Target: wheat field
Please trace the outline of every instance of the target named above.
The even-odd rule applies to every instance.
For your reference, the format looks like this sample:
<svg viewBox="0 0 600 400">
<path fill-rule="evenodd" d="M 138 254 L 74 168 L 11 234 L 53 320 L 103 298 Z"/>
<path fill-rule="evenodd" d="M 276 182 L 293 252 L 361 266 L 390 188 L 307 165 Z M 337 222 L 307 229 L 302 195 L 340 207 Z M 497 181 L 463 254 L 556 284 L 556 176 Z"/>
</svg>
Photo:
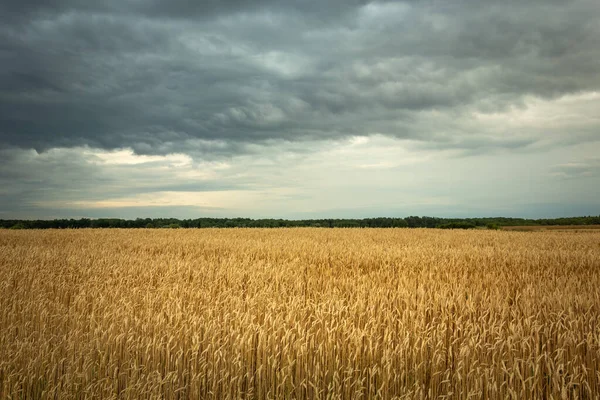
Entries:
<svg viewBox="0 0 600 400">
<path fill-rule="evenodd" d="M 114 230 L 0 231 L 0 399 L 56 398 L 273 399 L 422 399 L 426 398 L 529 399 L 600 399 L 600 231 L 572 232 L 449 231 L 417 229 L 297 229 Z"/>
</svg>

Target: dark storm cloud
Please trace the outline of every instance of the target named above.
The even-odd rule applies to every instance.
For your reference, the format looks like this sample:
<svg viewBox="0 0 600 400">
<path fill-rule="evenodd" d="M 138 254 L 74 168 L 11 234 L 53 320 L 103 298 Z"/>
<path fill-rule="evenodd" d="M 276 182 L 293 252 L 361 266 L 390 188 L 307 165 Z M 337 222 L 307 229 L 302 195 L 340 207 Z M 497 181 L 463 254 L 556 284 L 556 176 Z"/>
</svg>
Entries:
<svg viewBox="0 0 600 400">
<path fill-rule="evenodd" d="M 199 155 L 244 153 L 252 143 L 331 139 L 352 135 L 381 134 L 420 141 L 426 146 L 437 148 L 461 147 L 476 151 L 497 147 L 514 148 L 532 145 L 536 138 L 501 138 L 502 131 L 487 132 L 469 122 L 472 112 L 491 113 L 523 106 L 524 96 L 547 98 L 600 89 L 600 76 L 597 61 L 600 57 L 600 6 L 596 0 L 510 2 L 474 1 L 443 2 L 243 1 L 135 1 L 83 2 L 65 1 L 4 1 L 0 8 L 4 23 L 0 30 L 0 145 L 45 150 L 54 147 L 90 146 L 108 149 L 130 147 L 140 154 L 190 153 Z M 589 133 L 571 132 L 573 140 L 590 140 Z M 437 113 L 435 119 L 427 119 L 430 112 Z"/>
<path fill-rule="evenodd" d="M 318 21 L 318 16 L 344 15 L 344 13 L 368 2 L 367 0 L 332 0 L 324 4 L 318 0 L 290 0 L 283 2 L 276 0 L 206 0 L 202 1 L 176 0 L 167 1 L 157 0 L 135 1 L 136 0 L 93 2 L 86 2 L 78 0 L 30 0 L 26 1 L 6 0 L 2 10 L 6 16 L 19 19 L 42 13 L 48 14 L 66 12 L 74 10 L 88 12 L 117 12 L 139 16 L 145 16 L 161 18 L 189 19 L 208 18 L 226 14 L 254 11 L 267 8 L 272 9 L 303 13 L 315 14 Z"/>
</svg>

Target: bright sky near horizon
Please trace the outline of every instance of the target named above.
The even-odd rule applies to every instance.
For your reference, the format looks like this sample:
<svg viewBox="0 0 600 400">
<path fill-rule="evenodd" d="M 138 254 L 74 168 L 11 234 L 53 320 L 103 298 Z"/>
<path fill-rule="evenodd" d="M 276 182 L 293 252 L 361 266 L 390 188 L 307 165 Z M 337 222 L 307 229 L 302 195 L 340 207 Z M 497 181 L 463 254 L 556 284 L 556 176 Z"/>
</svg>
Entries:
<svg viewBox="0 0 600 400">
<path fill-rule="evenodd" d="M 72 0 L 7 0 L 0 4 L 0 210 L 0 219 L 84 217 L 252 217 L 293 218 L 402 216 L 406 215 L 552 217 L 600 214 L 600 2 L 594 0 L 341 1 L 292 0 L 164 1 L 110 0 L 96 3 Z"/>
</svg>

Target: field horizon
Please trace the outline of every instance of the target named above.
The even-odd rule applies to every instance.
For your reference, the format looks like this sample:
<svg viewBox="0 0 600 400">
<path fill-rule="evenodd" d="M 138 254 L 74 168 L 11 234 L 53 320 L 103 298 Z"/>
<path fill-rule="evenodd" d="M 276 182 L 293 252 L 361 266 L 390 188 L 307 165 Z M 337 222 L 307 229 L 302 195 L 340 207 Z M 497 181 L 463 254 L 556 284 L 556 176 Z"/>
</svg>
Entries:
<svg viewBox="0 0 600 400">
<path fill-rule="evenodd" d="M 141 218 L 131 219 L 109 218 L 49 219 L 0 219 L 0 228 L 21 229 L 83 228 L 229 228 L 233 227 L 256 228 L 301 227 L 346 228 L 434 228 L 438 227 L 447 228 L 481 228 L 486 227 L 494 229 L 512 226 L 538 226 L 542 227 L 565 226 L 576 226 L 589 227 L 600 226 L 600 216 L 587 215 L 556 218 L 547 218 L 535 219 L 512 217 L 442 217 L 420 216 L 391 217 L 349 218 L 287 219 L 267 218 L 258 219 L 238 217 L 232 218 L 223 217 L 219 218 L 206 217 L 182 219 L 174 218 Z"/>
</svg>

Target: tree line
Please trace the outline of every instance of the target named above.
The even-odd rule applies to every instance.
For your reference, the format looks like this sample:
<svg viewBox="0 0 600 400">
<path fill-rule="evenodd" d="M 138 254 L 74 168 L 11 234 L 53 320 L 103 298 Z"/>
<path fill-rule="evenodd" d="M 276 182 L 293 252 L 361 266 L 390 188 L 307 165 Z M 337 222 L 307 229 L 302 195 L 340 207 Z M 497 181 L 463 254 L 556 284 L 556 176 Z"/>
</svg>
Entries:
<svg viewBox="0 0 600 400">
<path fill-rule="evenodd" d="M 483 227 L 494 229 L 503 226 L 511 226 L 532 225 L 536 226 L 551 225 L 600 225 L 600 216 L 589 216 L 566 218 L 544 219 L 532 219 L 497 217 L 487 218 L 449 218 L 409 216 L 404 218 L 390 218 L 386 217 L 357 219 L 312 219 L 298 220 L 276 219 L 224 218 L 208 218 L 186 219 L 164 218 L 138 218 L 133 220 L 110 218 L 88 219 L 20 220 L 0 220 L 0 228 L 25 229 L 66 229 L 89 228 L 243 228 L 256 227 L 265 228 L 298 227 L 349 228 L 428 228 L 469 229 Z"/>
</svg>

